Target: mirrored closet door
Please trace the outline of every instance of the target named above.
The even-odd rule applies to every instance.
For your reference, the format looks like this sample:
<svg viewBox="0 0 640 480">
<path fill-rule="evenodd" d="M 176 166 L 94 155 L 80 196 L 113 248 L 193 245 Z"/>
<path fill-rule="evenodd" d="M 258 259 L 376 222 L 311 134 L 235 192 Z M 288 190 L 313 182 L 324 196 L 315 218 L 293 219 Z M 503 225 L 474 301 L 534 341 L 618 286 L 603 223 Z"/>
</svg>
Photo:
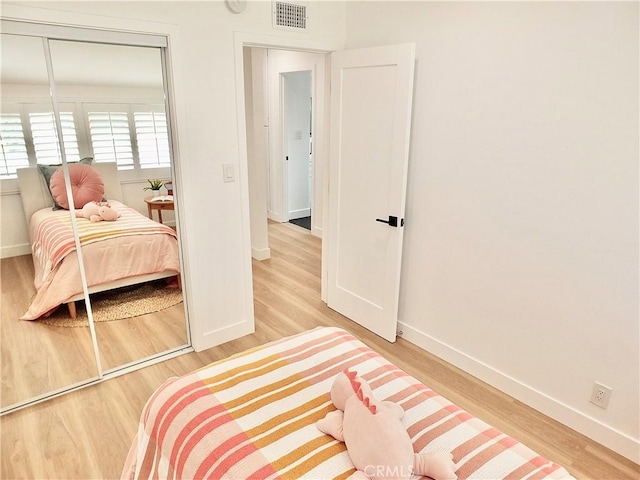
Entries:
<svg viewBox="0 0 640 480">
<path fill-rule="evenodd" d="M 57 175 L 70 174 L 67 190 L 77 208 L 65 205 L 58 211 L 49 206 L 45 211 L 75 227 L 74 240 L 80 248 L 80 256 L 75 249 L 62 260 L 42 266 L 51 286 L 47 300 L 57 305 L 51 312 L 33 306 L 32 297 L 40 294 L 38 279 L 41 252 L 30 238 L 32 254 L 2 260 L 2 408 L 50 392 L 126 368 L 134 368 L 149 360 L 190 347 L 190 341 L 182 291 L 178 222 L 172 193 L 174 185 L 164 52 L 163 46 L 128 45 L 115 41 L 102 42 L 63 38 L 43 38 L 12 35 L 15 46 L 3 39 L 2 105 L 19 104 L 29 170 L 36 170 L 44 190 L 43 153 L 39 153 L 36 127 L 24 122 L 39 112 L 58 119 L 53 150 L 49 171 L 57 171 L 61 156 L 69 165 Z M 48 55 L 51 93 L 56 108 L 43 109 L 42 98 L 28 97 L 22 90 L 35 88 L 21 59 L 34 58 L 17 39 L 28 39 Z M 8 401 L 7 393 L 24 383 L 20 368 L 29 368 L 37 356 L 45 366 L 33 369 L 42 375 L 51 376 L 51 366 L 69 372 L 51 385 L 28 388 Z M 17 353 L 25 349 L 13 341 L 12 329 L 30 329 L 21 341 L 39 352 Z M 20 294 L 8 288 L 7 279 L 17 274 L 29 288 Z M 72 276 L 67 270 L 79 270 L 83 284 L 80 292 L 77 287 L 67 288 Z M 13 57 L 16 61 L 12 78 L 3 73 Z M 163 183 L 159 193 L 149 188 L 154 179 Z M 2 110 L 3 144 L 8 113 Z M 47 67 L 45 63 L 43 90 L 48 92 Z M 32 224 L 33 212 L 24 209 L 24 218 Z M 70 353 L 71 348 L 82 344 L 82 353 Z M 92 371 L 75 373 L 88 363 Z M 22 310 L 31 312 L 32 320 L 25 320 Z M 67 357 L 71 366 L 65 368 L 61 357 Z M 37 346 L 40 341 L 47 341 L 47 348 Z M 15 85 L 15 96 L 6 85 Z M 27 197 L 19 186 L 21 199 Z"/>
<path fill-rule="evenodd" d="M 76 290 L 82 290 L 80 269 L 77 261 L 67 261 L 60 281 L 51 274 L 51 262 L 38 238 L 37 226 L 52 221 L 71 226 L 71 210 L 52 211 L 53 200 L 45 184 L 44 175 L 50 175 L 59 168 L 61 160 L 57 139 L 44 46 L 42 38 L 6 34 L 1 35 L 1 82 L 1 130 L 4 167 L 2 174 L 3 193 L 8 182 L 18 185 L 19 195 L 3 195 L 3 214 L 13 214 L 17 230 L 19 222 L 24 222 L 23 230 L 28 236 L 23 240 L 32 246 L 32 253 L 12 256 L 1 260 L 2 297 L 0 330 L 1 334 L 2 386 L 0 398 L 2 410 L 12 405 L 97 378 L 99 374 L 90 329 L 58 327 L 53 323 L 55 316 L 43 317 L 41 313 L 48 313 L 62 282 Z M 66 228 L 64 242 L 73 246 L 74 238 L 72 229 Z M 60 178 L 64 187 L 64 170 Z M 41 316 L 39 321 L 31 320 Z"/>
<path fill-rule="evenodd" d="M 171 154 L 168 127 L 169 123 L 165 110 L 165 89 L 161 48 L 51 40 L 50 49 L 58 102 L 65 105 L 73 105 L 78 123 L 76 127 L 80 156 L 92 156 L 94 168 L 100 169 L 105 180 L 112 180 L 106 198 L 120 217 L 111 223 L 107 221 L 97 226 L 84 219 L 80 227 L 83 236 L 103 235 L 110 240 L 86 244 L 83 249 L 87 279 L 92 291 L 91 301 L 102 365 L 106 372 L 188 344 L 178 250 L 174 203 L 169 197 L 165 182 L 172 182 Z M 159 192 L 152 193 L 150 181 L 159 180 L 163 184 Z M 116 237 L 111 233 L 113 224 L 121 235 Z"/>
</svg>

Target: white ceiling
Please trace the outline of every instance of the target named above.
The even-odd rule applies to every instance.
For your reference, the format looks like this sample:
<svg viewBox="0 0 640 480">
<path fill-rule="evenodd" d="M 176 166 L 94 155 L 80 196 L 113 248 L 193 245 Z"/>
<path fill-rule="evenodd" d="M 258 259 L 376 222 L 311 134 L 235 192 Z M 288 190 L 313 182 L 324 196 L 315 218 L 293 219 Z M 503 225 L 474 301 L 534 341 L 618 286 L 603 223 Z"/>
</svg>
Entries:
<svg viewBox="0 0 640 480">
<path fill-rule="evenodd" d="M 159 48 L 138 47 L 51 40 L 50 46 L 54 76 L 57 84 L 66 85 L 148 87 L 162 87 L 161 58 Z M 41 38 L 2 34 L 0 38 L 0 79 L 2 83 L 27 84 L 48 84 L 43 44 Z"/>
</svg>

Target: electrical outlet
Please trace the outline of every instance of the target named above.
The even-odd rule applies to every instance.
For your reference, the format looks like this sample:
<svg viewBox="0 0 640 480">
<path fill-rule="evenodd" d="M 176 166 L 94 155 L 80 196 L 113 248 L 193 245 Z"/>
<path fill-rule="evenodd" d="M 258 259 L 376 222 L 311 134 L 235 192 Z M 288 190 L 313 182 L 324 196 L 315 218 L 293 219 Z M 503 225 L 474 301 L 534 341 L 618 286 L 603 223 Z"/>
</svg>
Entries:
<svg viewBox="0 0 640 480">
<path fill-rule="evenodd" d="M 590 401 L 601 408 L 606 409 L 612 392 L 612 388 L 608 387 L 597 382 L 595 382 L 593 388 L 591 399 Z"/>
</svg>

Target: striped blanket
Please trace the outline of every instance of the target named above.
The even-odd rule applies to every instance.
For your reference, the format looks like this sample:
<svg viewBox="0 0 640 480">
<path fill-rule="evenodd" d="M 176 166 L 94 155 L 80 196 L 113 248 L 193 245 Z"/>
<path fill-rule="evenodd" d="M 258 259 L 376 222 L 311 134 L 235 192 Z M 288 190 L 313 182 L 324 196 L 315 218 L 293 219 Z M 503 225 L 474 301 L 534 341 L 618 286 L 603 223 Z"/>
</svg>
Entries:
<svg viewBox="0 0 640 480">
<path fill-rule="evenodd" d="M 334 377 L 348 366 L 370 383 L 376 398 L 396 402 L 406 410 L 403 421 L 412 439 L 415 451 L 447 451 L 453 453 L 459 478 L 492 479 L 547 479 L 572 478 L 564 468 L 541 457 L 527 447 L 459 408 L 389 362 L 342 329 L 334 328 L 319 328 L 256 348 L 215 363 L 183 377 L 168 379 L 149 399 L 142 413 L 140 426 L 124 467 L 122 478 L 259 479 L 345 479 L 355 472 L 344 444 L 319 431 L 314 423 L 335 409 L 328 396 Z"/>
<path fill-rule="evenodd" d="M 76 250 L 72 227 L 72 221 L 68 211 L 52 211 L 46 208 L 35 213 L 34 219 L 38 219 L 32 251 L 46 274 L 54 270 L 57 265 L 70 253 Z M 95 242 L 128 235 L 165 234 L 176 236 L 175 231 L 142 215 L 135 210 L 117 201 L 109 201 L 110 205 L 122 215 L 115 221 L 92 222 L 84 218 L 77 218 L 80 244 L 85 245 Z"/>
</svg>

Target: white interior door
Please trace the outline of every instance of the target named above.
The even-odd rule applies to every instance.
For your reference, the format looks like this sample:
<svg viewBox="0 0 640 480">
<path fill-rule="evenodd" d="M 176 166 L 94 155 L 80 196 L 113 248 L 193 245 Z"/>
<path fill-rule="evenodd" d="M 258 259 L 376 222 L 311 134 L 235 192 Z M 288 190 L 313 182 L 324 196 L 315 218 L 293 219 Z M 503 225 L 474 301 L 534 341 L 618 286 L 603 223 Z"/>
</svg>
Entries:
<svg viewBox="0 0 640 480">
<path fill-rule="evenodd" d="M 329 228 L 327 305 L 391 342 L 396 340 L 397 318 L 403 235 L 403 227 L 414 71 L 415 44 L 390 46 L 332 53 L 331 100 L 331 143 L 328 230 Z M 393 218 L 397 218 L 397 226 L 393 226 Z"/>
</svg>

